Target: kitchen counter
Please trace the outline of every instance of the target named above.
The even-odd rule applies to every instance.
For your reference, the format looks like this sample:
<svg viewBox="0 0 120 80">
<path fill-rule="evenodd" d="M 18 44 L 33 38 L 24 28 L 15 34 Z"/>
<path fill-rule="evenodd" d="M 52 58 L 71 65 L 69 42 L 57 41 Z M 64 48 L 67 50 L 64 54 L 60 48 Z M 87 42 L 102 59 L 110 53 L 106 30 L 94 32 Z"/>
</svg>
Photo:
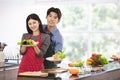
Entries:
<svg viewBox="0 0 120 80">
<path fill-rule="evenodd" d="M 19 64 L 12 63 L 8 63 L 0 62 L 0 80 L 16 80 L 17 79 L 18 65 Z"/>
<path fill-rule="evenodd" d="M 14 67 L 19 65 L 15 63 L 8 63 L 0 62 L 0 69 L 3 68 Z"/>
<path fill-rule="evenodd" d="M 47 77 L 33 76 L 23 76 L 19 75 L 18 78 L 18 80 L 120 80 L 120 75 L 119 77 L 120 71 L 120 63 L 118 61 L 115 61 L 111 62 L 108 64 L 100 68 L 104 69 L 103 70 L 95 72 L 96 71 L 93 72 L 85 73 L 77 75 L 78 76 L 72 75 L 68 72 L 66 72 L 54 75 L 53 74 L 49 74 Z"/>
</svg>

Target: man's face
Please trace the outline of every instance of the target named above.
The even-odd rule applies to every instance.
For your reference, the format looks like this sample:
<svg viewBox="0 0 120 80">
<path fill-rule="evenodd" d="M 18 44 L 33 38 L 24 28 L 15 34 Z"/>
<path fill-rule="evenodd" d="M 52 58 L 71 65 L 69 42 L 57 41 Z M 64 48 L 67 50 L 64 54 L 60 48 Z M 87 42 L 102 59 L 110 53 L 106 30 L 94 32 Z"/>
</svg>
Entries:
<svg viewBox="0 0 120 80">
<path fill-rule="evenodd" d="M 57 14 L 54 12 L 49 12 L 51 13 L 47 16 L 46 17 L 48 26 L 55 27 L 56 25 L 59 21 Z"/>
</svg>

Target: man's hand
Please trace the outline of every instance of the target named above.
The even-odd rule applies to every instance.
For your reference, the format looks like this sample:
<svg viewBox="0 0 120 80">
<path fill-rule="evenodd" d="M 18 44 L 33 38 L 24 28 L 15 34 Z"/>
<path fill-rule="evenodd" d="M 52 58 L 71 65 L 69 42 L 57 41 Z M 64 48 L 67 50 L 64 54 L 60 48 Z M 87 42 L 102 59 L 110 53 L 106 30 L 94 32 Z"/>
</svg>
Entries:
<svg viewBox="0 0 120 80">
<path fill-rule="evenodd" d="M 60 64 L 62 62 L 60 61 L 54 61 L 55 64 Z"/>
</svg>

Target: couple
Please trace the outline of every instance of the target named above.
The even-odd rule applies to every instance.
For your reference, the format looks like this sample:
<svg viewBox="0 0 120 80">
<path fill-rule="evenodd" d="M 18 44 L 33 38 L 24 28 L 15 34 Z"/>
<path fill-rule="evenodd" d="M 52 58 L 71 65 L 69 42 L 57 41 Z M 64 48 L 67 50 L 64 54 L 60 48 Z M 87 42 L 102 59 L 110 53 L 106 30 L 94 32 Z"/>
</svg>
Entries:
<svg viewBox="0 0 120 80">
<path fill-rule="evenodd" d="M 22 40 L 26 39 L 25 40 L 33 39 L 32 40 L 39 42 L 36 46 L 29 47 L 23 46 L 20 47 L 20 54 L 23 55 L 19 68 L 18 73 L 30 71 L 39 71 L 45 68 L 45 69 L 52 68 L 56 67 L 56 64 L 54 62 L 50 62 L 45 60 L 46 57 L 50 57 L 54 54 L 59 51 L 62 51 L 63 44 L 63 40 L 61 35 L 59 31 L 56 26 L 59 22 L 61 18 L 61 14 L 62 15 L 60 10 L 61 9 L 52 7 L 47 10 L 46 18 L 47 20 L 47 25 L 42 25 L 42 23 L 38 15 L 33 13 L 34 14 L 30 14 L 27 18 L 26 21 L 26 26 L 28 33 L 23 34 L 22 39 Z"/>
</svg>

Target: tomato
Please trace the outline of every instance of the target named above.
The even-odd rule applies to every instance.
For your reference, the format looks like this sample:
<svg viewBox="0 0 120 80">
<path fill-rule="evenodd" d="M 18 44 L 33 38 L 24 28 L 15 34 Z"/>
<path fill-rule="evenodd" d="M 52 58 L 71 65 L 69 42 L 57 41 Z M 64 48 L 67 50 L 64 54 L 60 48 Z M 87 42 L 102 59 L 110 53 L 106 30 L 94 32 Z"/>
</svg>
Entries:
<svg viewBox="0 0 120 80">
<path fill-rule="evenodd" d="M 120 60 L 120 57 L 118 57 L 118 60 Z"/>
<path fill-rule="evenodd" d="M 98 55 L 96 53 L 92 53 L 92 57 L 94 57 Z"/>
</svg>

